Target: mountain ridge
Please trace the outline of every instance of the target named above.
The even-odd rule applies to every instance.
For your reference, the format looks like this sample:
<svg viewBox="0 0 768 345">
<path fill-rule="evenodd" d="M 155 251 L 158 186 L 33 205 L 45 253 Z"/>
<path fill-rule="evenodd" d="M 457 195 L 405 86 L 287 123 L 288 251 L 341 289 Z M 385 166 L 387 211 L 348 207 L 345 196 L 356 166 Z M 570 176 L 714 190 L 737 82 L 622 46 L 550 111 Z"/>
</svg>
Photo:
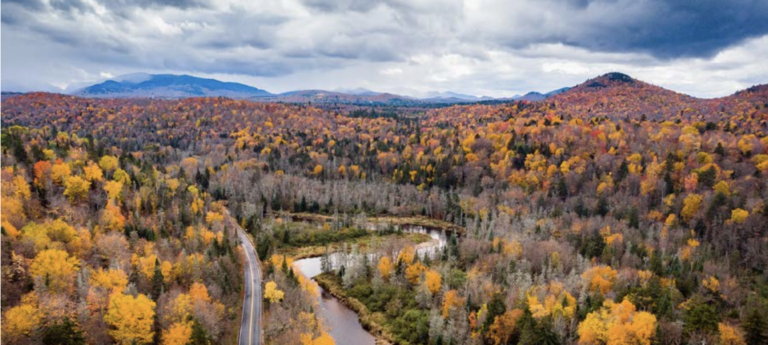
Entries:
<svg viewBox="0 0 768 345">
<path fill-rule="evenodd" d="M 314 89 L 296 90 L 280 93 L 273 93 L 248 85 L 186 75 L 136 73 L 120 76 L 82 88 L 70 93 L 77 96 L 99 98 L 161 98 L 172 99 L 196 97 L 225 97 L 265 102 L 309 103 L 370 104 L 461 104 L 490 101 L 524 101 L 537 102 L 546 100 L 554 102 L 583 103 L 590 111 L 605 105 L 589 104 L 596 93 L 611 99 L 637 103 L 640 96 L 653 98 L 664 103 L 687 103 L 710 100 L 688 95 L 639 80 L 620 72 L 610 72 L 589 79 L 580 84 L 556 89 L 546 93 L 532 91 L 525 94 L 506 97 L 475 96 L 448 91 L 433 91 L 424 93 L 422 97 L 415 97 L 375 91 L 363 88 L 338 89 L 334 91 Z M 768 85 L 764 84 L 754 86 L 720 98 L 735 97 L 746 97 L 755 93 L 762 94 L 767 93 Z"/>
</svg>

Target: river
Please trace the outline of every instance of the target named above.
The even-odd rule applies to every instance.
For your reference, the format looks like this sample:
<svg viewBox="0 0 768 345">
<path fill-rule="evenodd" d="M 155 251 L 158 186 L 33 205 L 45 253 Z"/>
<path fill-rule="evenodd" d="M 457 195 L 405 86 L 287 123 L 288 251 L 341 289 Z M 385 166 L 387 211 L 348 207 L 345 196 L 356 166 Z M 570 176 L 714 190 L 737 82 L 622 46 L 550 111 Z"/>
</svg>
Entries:
<svg viewBox="0 0 768 345">
<path fill-rule="evenodd" d="M 320 288 L 319 313 L 330 330 L 329 332 L 337 345 L 358 345 L 375 344 L 375 337 L 365 330 L 360 323 L 357 314 L 331 295 Z M 426 252 L 432 256 L 446 245 L 448 239 L 445 232 L 439 229 L 434 229 L 413 225 L 403 225 L 401 228 L 403 232 L 428 234 L 433 240 L 417 245 L 417 251 L 421 256 Z M 305 276 L 312 278 L 322 273 L 320 257 L 297 260 L 294 264 Z M 330 257 L 335 269 L 338 260 L 338 254 L 331 254 Z M 368 228 L 375 229 L 380 228 L 372 225 Z"/>
</svg>

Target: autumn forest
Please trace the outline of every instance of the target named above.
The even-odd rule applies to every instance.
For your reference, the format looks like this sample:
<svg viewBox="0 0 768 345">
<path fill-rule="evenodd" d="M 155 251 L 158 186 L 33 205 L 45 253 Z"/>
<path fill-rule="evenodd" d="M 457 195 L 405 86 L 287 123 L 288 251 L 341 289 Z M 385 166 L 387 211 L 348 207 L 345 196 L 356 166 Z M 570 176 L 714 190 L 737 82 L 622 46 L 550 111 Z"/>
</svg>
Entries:
<svg viewBox="0 0 768 345">
<path fill-rule="evenodd" d="M 267 344 L 343 344 L 322 303 L 334 300 L 356 315 L 360 330 L 380 344 L 768 344 L 768 86 L 756 86 L 722 98 L 700 100 L 617 73 L 609 73 L 542 100 L 512 100 L 453 105 L 371 105 L 256 102 L 219 97 L 172 99 L 96 99 L 49 93 L 26 93 L 2 100 L 2 343 L 8 344 L 235 344 L 242 341 L 241 323 L 250 304 L 260 306 L 260 338 Z M 261 273 L 258 302 L 248 301 L 244 273 L 253 264 Z M 258 263 L 250 261 L 243 238 L 255 248 Z M 316 274 L 305 273 L 312 259 L 320 261 Z"/>
</svg>

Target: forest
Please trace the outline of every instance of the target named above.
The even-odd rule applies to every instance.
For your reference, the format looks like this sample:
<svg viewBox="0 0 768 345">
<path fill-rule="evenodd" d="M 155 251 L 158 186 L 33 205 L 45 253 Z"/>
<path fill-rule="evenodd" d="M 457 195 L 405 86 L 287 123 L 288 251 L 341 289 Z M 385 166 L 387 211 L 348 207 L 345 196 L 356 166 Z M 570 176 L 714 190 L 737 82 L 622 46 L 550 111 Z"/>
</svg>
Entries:
<svg viewBox="0 0 768 345">
<path fill-rule="evenodd" d="M 267 344 L 329 344 L 335 342 L 316 308 L 320 286 L 357 311 L 363 326 L 382 342 L 402 344 L 768 344 L 768 86 L 758 86 L 721 99 L 694 99 L 614 73 L 591 80 L 546 100 L 424 108 L 363 109 L 357 106 L 260 103 L 222 98 L 158 99 L 91 99 L 44 93 L 19 94 L 2 101 L 2 336 L 7 344 L 230 344 L 237 341 L 245 259 L 234 232 L 238 224 L 252 236 L 264 269 L 264 333 Z M 418 249 L 428 238 L 395 230 L 375 231 L 363 226 L 372 220 L 443 228 L 450 240 L 434 255 L 420 255 Z M 323 265 L 323 273 L 311 280 L 292 264 L 305 257 L 326 257 L 335 252 L 345 258 L 343 266 Z"/>
</svg>

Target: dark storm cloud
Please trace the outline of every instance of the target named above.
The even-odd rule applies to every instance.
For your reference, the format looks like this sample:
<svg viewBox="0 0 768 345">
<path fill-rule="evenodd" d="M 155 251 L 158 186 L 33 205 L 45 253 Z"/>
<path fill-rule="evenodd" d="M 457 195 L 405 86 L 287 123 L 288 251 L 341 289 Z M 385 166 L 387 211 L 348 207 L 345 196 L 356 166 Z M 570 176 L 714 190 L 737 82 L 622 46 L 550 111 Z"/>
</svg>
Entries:
<svg viewBox="0 0 768 345">
<path fill-rule="evenodd" d="M 644 52 L 663 59 L 685 57 L 709 57 L 726 48 L 750 38 L 758 37 L 768 33 L 768 1 L 760 0 L 693 0 L 524 0 L 520 1 L 476 1 L 482 5 L 480 18 L 472 18 L 472 14 L 458 13 L 456 26 L 451 25 L 447 27 L 464 32 L 464 39 L 480 38 L 489 40 L 490 44 L 499 44 L 516 49 L 539 43 L 562 43 L 592 50 L 610 52 Z M 417 29 L 420 19 L 441 16 L 446 25 L 452 19 L 450 10 L 455 1 L 435 2 L 432 8 L 419 7 L 418 2 L 392 0 L 378 1 L 330 0 L 301 0 L 308 8 L 324 13 L 366 12 L 382 5 L 400 13 L 400 20 L 415 20 Z M 461 10 L 472 5 L 470 0 L 455 8 Z M 484 21 L 486 17 L 493 20 Z"/>
<path fill-rule="evenodd" d="M 740 0 L 722 1 L 706 0 L 698 1 L 674 0 L 666 1 L 649 1 L 643 9 L 648 12 L 636 14 L 640 20 L 622 16 L 633 14 L 609 11 L 601 13 L 609 23 L 614 21 L 609 17 L 616 16 L 620 19 L 611 25 L 603 26 L 598 15 L 592 27 L 598 30 L 586 30 L 584 36 L 577 36 L 573 44 L 591 49 L 616 52 L 629 51 L 647 52 L 661 58 L 694 57 L 709 57 L 724 49 L 749 38 L 758 37 L 768 33 L 768 1 L 758 0 Z M 607 1 L 591 1 L 576 12 L 593 10 L 599 13 L 601 9 L 611 8 L 601 6 Z"/>
</svg>

